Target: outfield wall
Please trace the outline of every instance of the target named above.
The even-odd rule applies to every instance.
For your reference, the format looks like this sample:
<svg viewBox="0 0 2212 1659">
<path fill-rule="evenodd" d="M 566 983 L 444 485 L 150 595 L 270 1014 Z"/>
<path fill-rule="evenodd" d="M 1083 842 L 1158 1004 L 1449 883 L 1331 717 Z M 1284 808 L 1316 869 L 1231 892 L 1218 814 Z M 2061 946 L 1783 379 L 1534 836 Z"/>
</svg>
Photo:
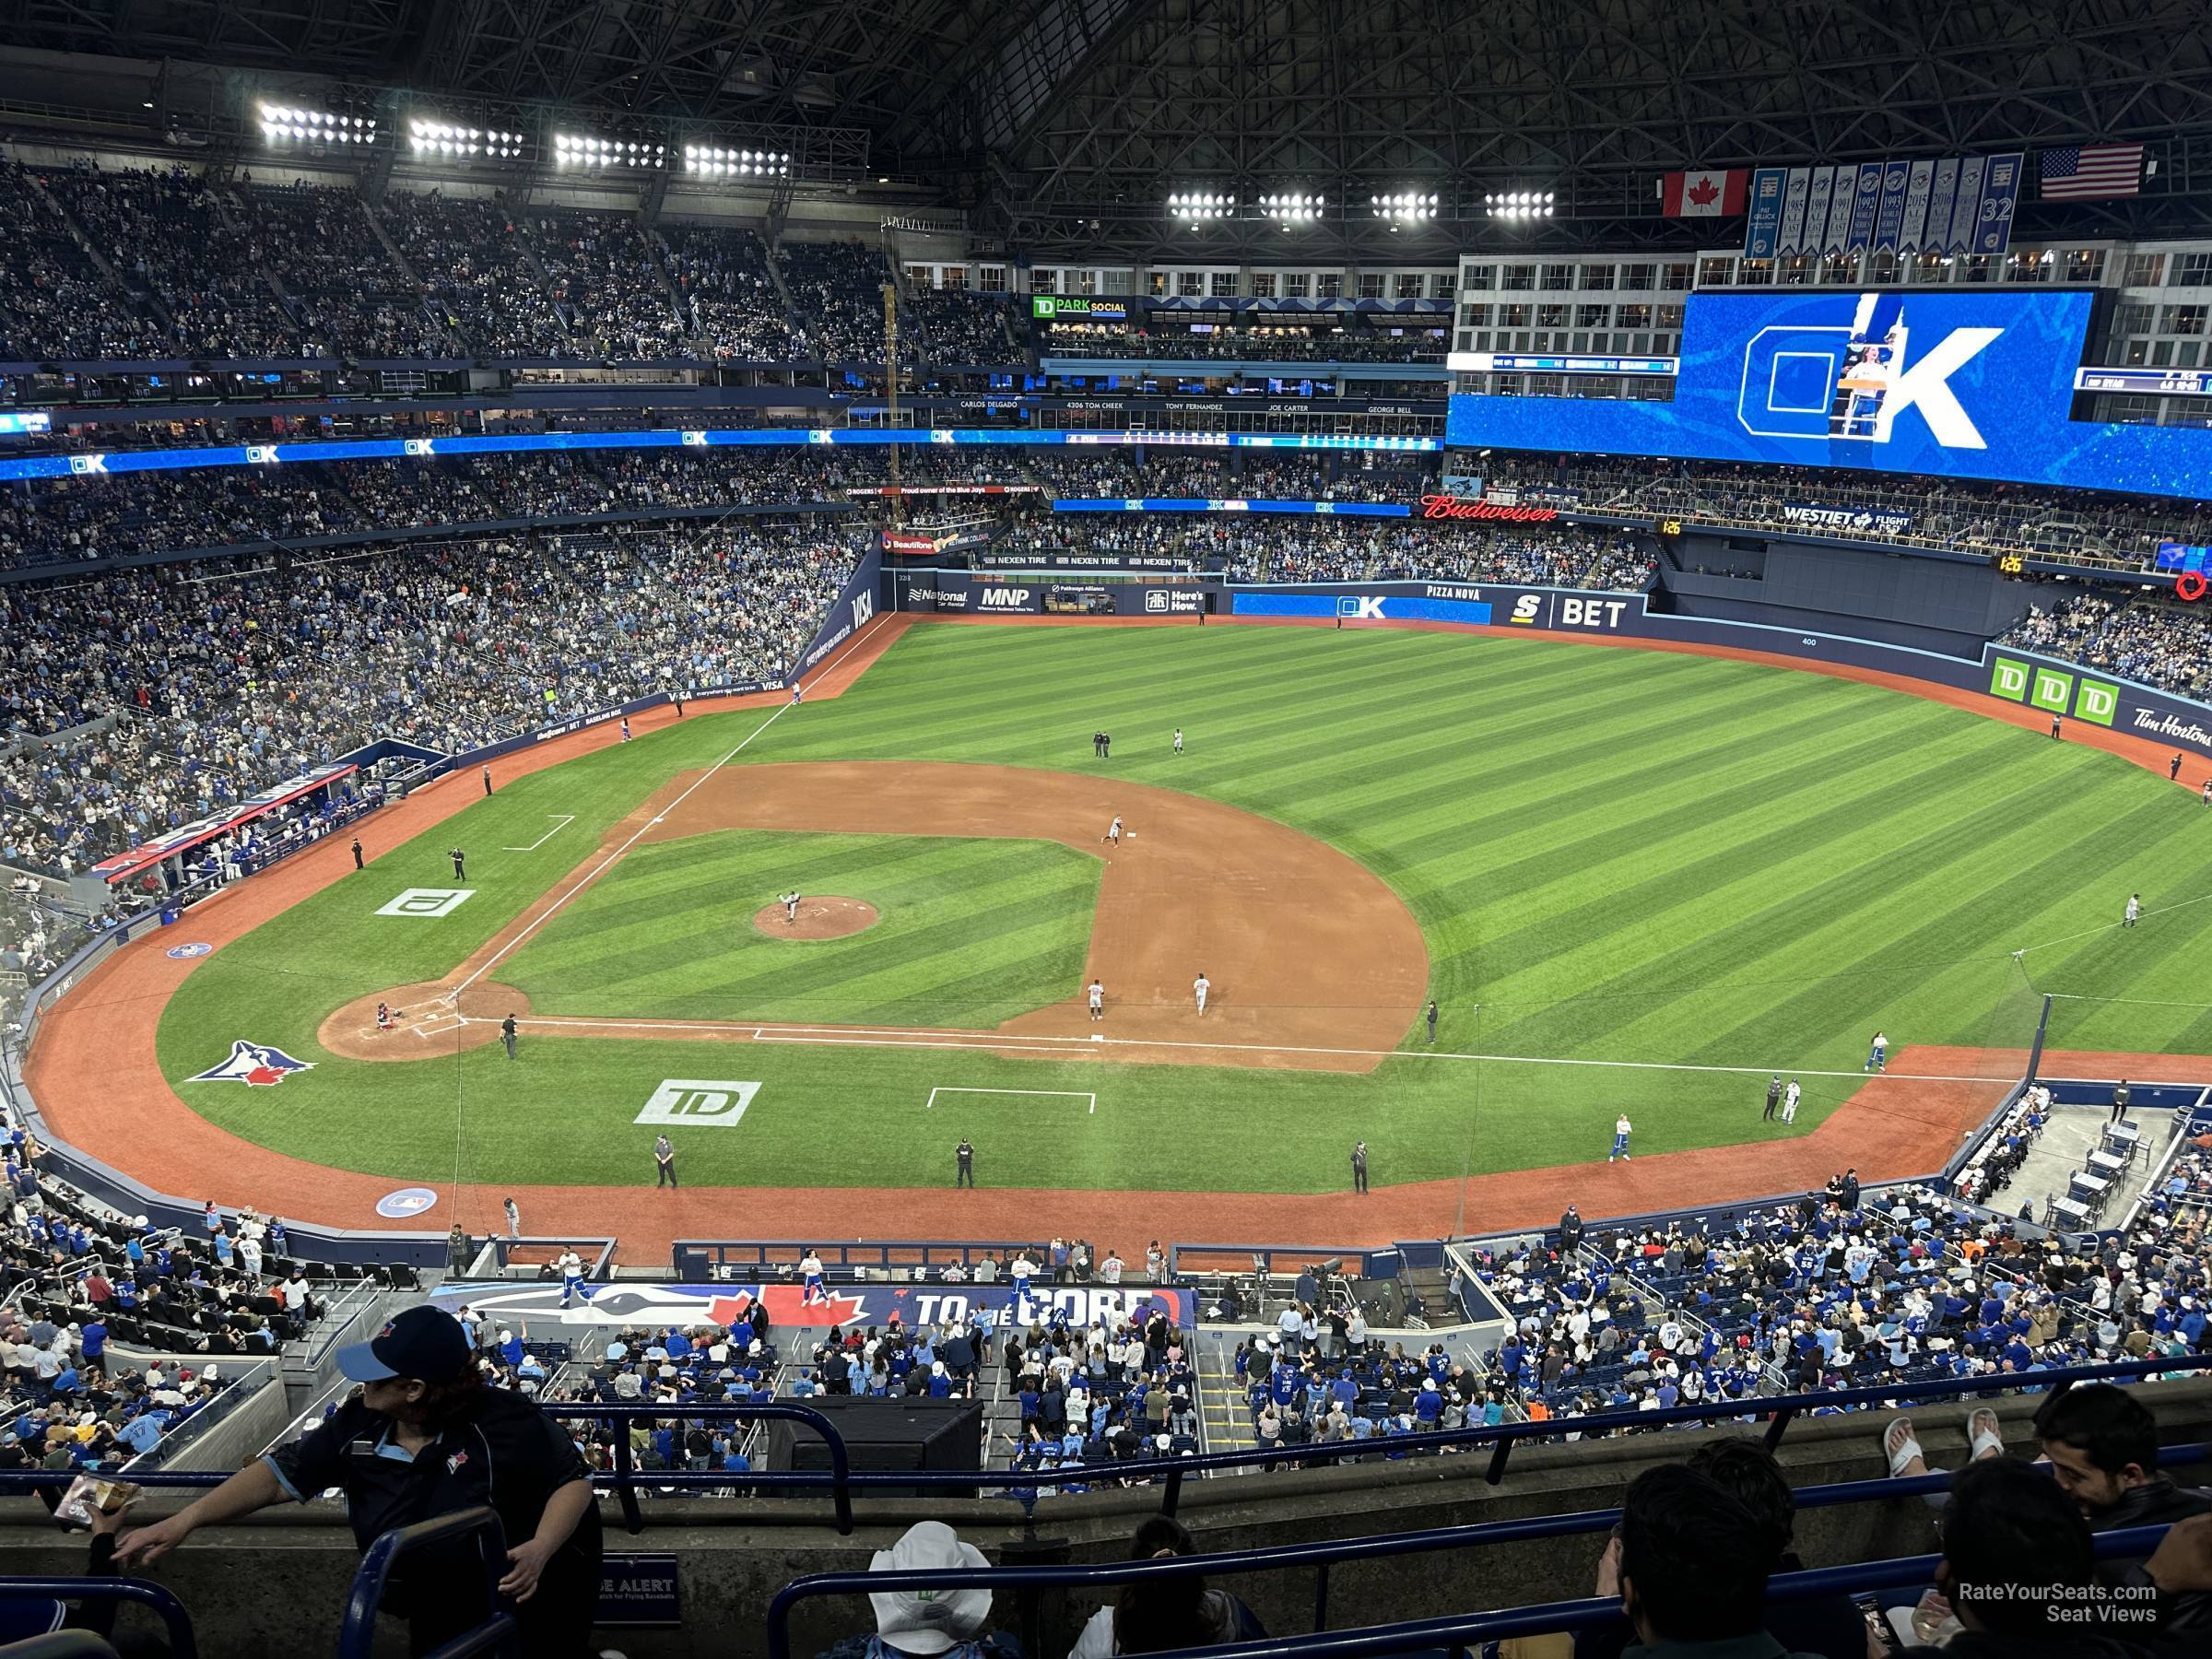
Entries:
<svg viewBox="0 0 2212 1659">
<path fill-rule="evenodd" d="M 1056 611 L 1127 618 L 1213 614 L 1242 619 L 1453 625 L 1765 653 L 1806 663 L 1882 672 L 1987 698 L 1993 712 L 2000 702 L 2038 710 L 2212 759 L 2212 706 L 2060 659 L 1987 642 L 1971 658 L 1862 638 L 1848 632 L 1850 618 L 1834 618 L 1835 632 L 1653 610 L 1646 594 L 1470 582 L 1380 582 L 1251 586 L 1148 582 L 1053 582 L 1037 578 L 934 569 L 889 572 L 886 601 L 900 610 L 942 615 L 1037 617 Z M 1076 594 L 1103 594 L 1104 604 L 1088 613 L 1067 600 Z"/>
</svg>

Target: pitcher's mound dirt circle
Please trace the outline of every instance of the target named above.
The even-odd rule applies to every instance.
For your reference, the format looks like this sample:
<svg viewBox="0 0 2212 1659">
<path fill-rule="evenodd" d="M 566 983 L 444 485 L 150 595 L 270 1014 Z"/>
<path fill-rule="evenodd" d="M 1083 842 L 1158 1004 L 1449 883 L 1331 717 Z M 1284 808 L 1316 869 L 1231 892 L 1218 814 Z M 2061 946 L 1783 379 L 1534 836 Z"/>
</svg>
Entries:
<svg viewBox="0 0 2212 1659">
<path fill-rule="evenodd" d="M 751 919 L 755 930 L 773 937 L 796 940 L 823 940 L 846 936 L 866 930 L 880 919 L 875 907 L 862 900 L 840 897 L 805 897 L 798 903 L 795 920 L 787 920 L 785 906 L 780 902 L 761 908 Z"/>
<path fill-rule="evenodd" d="M 500 1039 L 500 1021 L 510 1012 L 520 1018 L 529 1013 L 529 1000 L 520 990 L 482 980 L 460 992 L 457 1013 L 450 982 L 428 982 L 397 987 L 355 999 L 327 1018 L 318 1030 L 318 1041 L 332 1054 L 353 1059 L 429 1058 L 487 1045 Z M 390 1009 L 392 1025 L 380 1030 L 374 1018 L 380 1002 Z"/>
</svg>

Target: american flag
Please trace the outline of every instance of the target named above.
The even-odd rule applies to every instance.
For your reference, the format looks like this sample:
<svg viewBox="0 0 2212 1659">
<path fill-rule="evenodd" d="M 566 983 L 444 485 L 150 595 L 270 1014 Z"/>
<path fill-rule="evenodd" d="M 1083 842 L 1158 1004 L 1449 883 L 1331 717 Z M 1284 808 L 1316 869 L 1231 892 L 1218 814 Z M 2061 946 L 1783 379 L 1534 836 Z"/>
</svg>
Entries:
<svg viewBox="0 0 2212 1659">
<path fill-rule="evenodd" d="M 2134 196 L 2139 193 L 2144 148 L 2140 144 L 2082 147 L 2066 147 L 2043 150 L 2040 156 L 2041 194 L 2043 200 L 2090 200 Z"/>
</svg>

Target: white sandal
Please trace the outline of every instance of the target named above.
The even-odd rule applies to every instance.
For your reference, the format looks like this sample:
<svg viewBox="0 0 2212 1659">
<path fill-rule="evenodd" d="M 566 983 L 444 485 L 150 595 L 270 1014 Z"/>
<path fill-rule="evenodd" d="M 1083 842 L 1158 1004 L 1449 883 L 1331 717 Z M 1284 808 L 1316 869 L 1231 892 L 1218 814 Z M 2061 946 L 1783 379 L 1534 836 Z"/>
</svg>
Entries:
<svg viewBox="0 0 2212 1659">
<path fill-rule="evenodd" d="M 1970 1412 L 1966 1419 L 1966 1428 L 1970 1444 L 1970 1455 L 1976 1460 L 1982 1459 L 1987 1447 L 1994 1454 L 2002 1455 L 2005 1450 L 1998 1423 L 1994 1411 L 1986 1407 L 1979 1407 Z M 1978 1429 L 1976 1424 L 1987 1418 L 1987 1427 Z"/>
<path fill-rule="evenodd" d="M 1891 1419 L 1885 1427 L 1881 1442 L 1887 1459 L 1889 1475 L 1893 1478 L 1903 1478 L 1905 1465 L 1916 1459 L 1924 1460 L 1922 1447 L 1912 1433 L 1910 1417 L 1901 1415 Z M 1902 1442 L 1892 1448 L 1890 1444 L 1891 1436 L 1901 1424 L 1907 1433 Z"/>
</svg>

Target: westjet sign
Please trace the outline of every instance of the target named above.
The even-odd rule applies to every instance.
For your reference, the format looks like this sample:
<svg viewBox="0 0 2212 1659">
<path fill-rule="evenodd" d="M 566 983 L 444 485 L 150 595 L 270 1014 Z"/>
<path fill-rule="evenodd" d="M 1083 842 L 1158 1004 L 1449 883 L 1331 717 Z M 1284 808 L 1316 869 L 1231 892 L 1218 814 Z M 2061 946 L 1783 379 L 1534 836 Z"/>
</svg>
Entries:
<svg viewBox="0 0 2212 1659">
<path fill-rule="evenodd" d="M 1462 394 L 1451 398 L 1446 442 L 1454 447 L 1653 455 L 1964 477 L 2189 497 L 2212 496 L 2212 431 L 2071 419 L 2094 295 L 2087 290 L 1986 290 L 1700 291 L 1688 300 L 1680 361 L 1670 401 Z"/>
</svg>

